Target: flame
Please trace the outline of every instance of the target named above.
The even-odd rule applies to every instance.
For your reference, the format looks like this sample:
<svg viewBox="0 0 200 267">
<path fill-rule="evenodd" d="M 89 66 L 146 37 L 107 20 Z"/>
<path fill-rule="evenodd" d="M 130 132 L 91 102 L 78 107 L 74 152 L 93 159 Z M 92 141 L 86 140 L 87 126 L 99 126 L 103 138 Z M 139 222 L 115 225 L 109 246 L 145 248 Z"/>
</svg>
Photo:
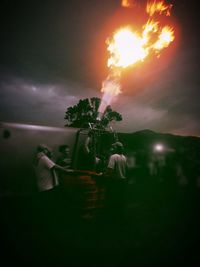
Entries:
<svg viewBox="0 0 200 267">
<path fill-rule="evenodd" d="M 122 0 L 121 2 L 121 6 L 127 8 L 129 8 L 133 6 L 133 0 Z"/>
<path fill-rule="evenodd" d="M 133 31 L 131 27 L 127 27 L 119 29 L 109 41 L 108 39 L 108 50 L 110 54 L 110 58 L 108 59 L 107 66 L 112 69 L 118 67 L 125 68 L 145 59 L 149 54 L 152 50 L 157 53 L 164 48 L 166 48 L 174 39 L 174 33 L 173 28 L 168 26 L 160 27 L 159 22 L 155 22 L 152 20 L 146 23 L 142 32 L 141 35 Z"/>
<path fill-rule="evenodd" d="M 111 55 L 111 56 L 108 60 L 108 64 L 107 62 L 108 67 L 112 67 L 113 66 L 125 68 L 141 60 L 142 61 L 146 56 L 146 52 L 143 46 L 143 42 L 142 38 L 131 30 L 131 28 L 122 28 L 114 34 L 113 40 L 109 43 L 108 48 L 107 48 Z"/>
<path fill-rule="evenodd" d="M 126 68 L 144 60 L 150 53 L 154 53 L 159 57 L 161 50 L 169 46 L 169 44 L 173 41 L 175 37 L 173 28 L 167 25 L 163 25 L 160 21 L 154 19 L 154 14 L 169 16 L 172 5 L 165 5 L 163 1 L 157 1 L 156 0 L 147 3 L 146 7 L 146 11 L 149 17 L 146 23 L 142 28 L 141 32 L 136 31 L 130 26 L 121 27 L 121 28 L 114 32 L 113 36 L 106 40 L 107 45 L 107 49 L 110 55 L 107 62 L 107 65 L 110 70 L 110 73 L 106 80 L 103 83 L 101 91 L 104 93 L 103 98 L 103 106 L 108 105 L 111 103 L 113 97 L 121 93 L 120 79 L 122 71 Z M 122 6 L 126 7 L 130 7 L 131 2 L 127 0 L 128 1 L 122 1 Z"/>
<path fill-rule="evenodd" d="M 114 97 L 121 93 L 121 86 L 117 78 L 117 74 L 115 77 L 116 78 L 108 76 L 106 80 L 102 82 L 102 87 L 101 91 L 105 93 L 104 94 L 99 107 L 99 113 L 100 113 L 102 117 L 102 115 L 108 105 L 112 102 L 113 98 Z"/>
<path fill-rule="evenodd" d="M 109 76 L 102 84 L 102 89 L 100 89 L 104 92 L 106 92 L 113 96 L 116 96 L 121 93 L 121 87 L 119 83 L 118 84 L 117 80 L 113 79 L 109 79 Z"/>
<path fill-rule="evenodd" d="M 175 38 L 173 29 L 168 26 L 165 26 L 162 30 L 162 31 L 159 36 L 158 39 L 158 41 L 154 44 L 154 48 L 157 50 L 160 50 L 168 46 L 174 39 Z"/>
<path fill-rule="evenodd" d="M 155 0 L 151 2 L 148 2 L 146 7 L 146 11 L 149 15 L 150 17 L 154 15 L 156 13 L 162 14 L 164 13 L 167 15 L 165 16 L 170 16 L 170 11 L 172 7 L 172 4 L 166 5 L 165 6 L 164 1 L 157 1 Z"/>
</svg>

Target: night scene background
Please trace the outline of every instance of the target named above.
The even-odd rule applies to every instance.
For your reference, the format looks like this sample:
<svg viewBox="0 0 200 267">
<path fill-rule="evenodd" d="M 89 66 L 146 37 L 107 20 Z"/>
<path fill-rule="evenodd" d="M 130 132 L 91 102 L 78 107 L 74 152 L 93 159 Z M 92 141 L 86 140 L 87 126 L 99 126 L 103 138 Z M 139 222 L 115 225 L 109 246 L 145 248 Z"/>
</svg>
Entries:
<svg viewBox="0 0 200 267">
<path fill-rule="evenodd" d="M 125 220 L 112 218 L 112 214 L 104 214 L 104 209 L 94 207 L 94 217 L 83 219 L 80 215 L 84 210 L 87 198 L 86 189 L 98 199 L 97 194 L 103 192 L 104 184 L 90 177 L 83 183 L 78 175 L 70 180 L 73 184 L 62 185 L 62 193 L 45 206 L 37 192 L 30 192 L 26 189 L 32 187 L 34 179 L 30 182 L 32 169 L 32 157 L 39 138 L 57 146 L 56 132 L 37 127 L 27 128 L 21 136 L 16 125 L 13 133 L 2 126 L 0 167 L 3 175 L 0 184 L 0 209 L 1 261 L 5 261 L 7 265 L 32 266 L 119 266 L 200 266 L 199 252 L 200 224 L 199 208 L 200 198 L 200 173 L 199 154 L 200 150 L 199 101 L 199 11 L 196 1 L 172 0 L 171 17 L 166 18 L 175 28 L 175 40 L 161 52 L 159 59 L 153 54 L 140 63 L 124 71 L 122 79 L 122 92 L 112 104 L 112 108 L 123 115 L 123 120 L 112 124 L 113 129 L 119 132 L 118 137 L 125 144 L 126 156 L 136 160 L 134 167 L 128 171 L 127 201 Z M 125 24 L 139 24 L 144 21 L 139 11 L 144 8 L 146 1 L 137 0 L 138 5 L 135 9 L 121 8 L 121 1 L 115 0 L 62 0 L 26 1 L 2 0 L 0 4 L 0 23 L 1 27 L 0 48 L 0 121 L 61 127 L 65 125 L 64 115 L 68 107 L 77 104 L 80 99 L 103 96 L 100 91 L 103 80 L 108 76 L 107 60 L 108 56 L 105 41 L 116 29 Z M 162 162 L 164 154 L 165 165 L 156 169 L 156 173 L 150 172 L 152 146 L 159 140 L 165 149 L 163 154 L 155 152 L 158 162 Z M 105 138 L 100 139 L 106 152 L 113 140 L 111 136 Z M 73 144 L 71 131 L 77 131 L 71 128 L 69 132 L 69 145 Z M 101 197 L 103 202 L 107 197 Z"/>
</svg>

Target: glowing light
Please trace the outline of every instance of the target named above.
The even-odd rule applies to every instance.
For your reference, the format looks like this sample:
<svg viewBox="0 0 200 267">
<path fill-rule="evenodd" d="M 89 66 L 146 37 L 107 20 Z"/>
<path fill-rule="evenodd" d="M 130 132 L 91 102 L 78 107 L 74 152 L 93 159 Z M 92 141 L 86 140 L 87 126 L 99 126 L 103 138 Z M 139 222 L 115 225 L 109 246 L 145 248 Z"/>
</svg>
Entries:
<svg viewBox="0 0 200 267">
<path fill-rule="evenodd" d="M 159 56 L 161 51 L 169 45 L 175 38 L 174 31 L 173 27 L 166 25 L 162 25 L 161 21 L 158 20 L 158 15 L 170 16 L 170 13 L 172 6 L 171 4 L 165 4 L 164 1 L 159 1 L 155 0 L 150 2 L 148 2 L 146 6 L 146 12 L 148 15 L 147 23 L 143 25 L 140 31 L 133 29 L 133 27 L 129 26 L 122 27 L 115 31 L 111 37 L 106 40 L 107 45 L 107 49 L 110 55 L 107 62 L 107 65 L 110 71 L 108 76 L 104 82 L 101 91 L 104 93 L 103 98 L 103 103 L 100 107 L 102 114 L 104 106 L 111 104 L 112 98 L 116 96 L 121 93 L 121 89 L 120 80 L 122 72 L 125 68 L 135 65 L 136 63 L 143 62 L 148 55 L 153 53 Z M 132 7 L 133 2 L 130 0 L 122 0 L 120 4 L 124 7 Z"/>
<path fill-rule="evenodd" d="M 168 46 L 169 44 L 169 43 L 173 41 L 175 37 L 174 38 L 174 33 L 173 29 L 167 26 L 165 26 L 162 30 L 161 34 L 159 35 L 158 40 L 154 45 L 154 48 L 158 50 L 160 50 Z"/>
<path fill-rule="evenodd" d="M 104 82 L 103 80 L 101 92 L 105 93 L 104 94 L 101 102 L 99 107 L 99 111 L 102 115 L 108 105 L 110 104 L 114 97 L 121 93 L 121 87 L 119 82 L 115 79 L 108 77 Z"/>
<path fill-rule="evenodd" d="M 134 6 L 133 5 L 133 0 L 132 1 L 130 0 L 122 0 L 121 2 L 121 6 L 126 8 Z"/>
<path fill-rule="evenodd" d="M 170 11 L 172 7 L 172 4 L 166 5 L 168 4 L 164 4 L 164 1 L 157 1 L 155 0 L 151 2 L 148 2 L 146 7 L 146 11 L 149 15 L 150 17 L 154 15 L 156 13 L 161 14 L 165 14 L 166 16 L 170 16 Z"/>
<path fill-rule="evenodd" d="M 169 27 L 170 26 L 159 27 L 159 23 L 152 20 L 150 20 L 143 26 L 143 30 L 140 37 L 138 33 L 133 31 L 131 27 L 122 28 L 115 32 L 112 38 L 107 40 L 108 46 L 108 50 L 110 54 L 110 58 L 109 58 L 107 63 L 108 67 L 113 68 L 118 67 L 125 68 L 145 59 L 151 51 L 156 53 L 169 45 L 174 39 L 174 33 L 173 28 Z"/>
<path fill-rule="evenodd" d="M 119 83 L 113 80 L 110 80 L 109 79 L 105 80 L 102 84 L 102 87 L 101 91 L 104 92 L 110 93 L 111 95 L 115 96 L 119 94 L 120 92 L 121 94 L 121 87 Z"/>
<path fill-rule="evenodd" d="M 110 52 L 111 56 L 108 60 L 108 67 L 112 67 L 112 66 L 125 68 L 139 61 L 142 61 L 147 55 L 147 50 L 144 49 L 143 44 L 143 39 L 138 36 L 137 34 L 132 32 L 131 29 L 127 28 L 122 28 L 122 29 L 118 31 L 114 34 L 113 41 L 110 42 L 108 46 L 108 51 Z"/>
<path fill-rule="evenodd" d="M 161 152 L 165 149 L 164 148 L 163 144 L 156 144 L 154 147 L 154 151 L 157 152 Z"/>
</svg>

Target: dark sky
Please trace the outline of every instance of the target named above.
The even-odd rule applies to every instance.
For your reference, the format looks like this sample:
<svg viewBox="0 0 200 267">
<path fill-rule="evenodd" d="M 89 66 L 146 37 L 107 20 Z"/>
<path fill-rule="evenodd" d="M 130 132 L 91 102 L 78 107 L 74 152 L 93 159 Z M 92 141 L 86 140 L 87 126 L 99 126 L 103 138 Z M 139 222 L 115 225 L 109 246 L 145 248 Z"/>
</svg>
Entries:
<svg viewBox="0 0 200 267">
<path fill-rule="evenodd" d="M 101 97 L 100 89 L 102 81 L 106 78 L 108 71 L 106 64 L 107 57 L 105 39 L 119 26 L 126 24 L 137 24 L 140 20 L 135 10 L 120 8 L 120 1 L 114 0 L 55 0 L 31 1 L 1 0 L 0 7 L 1 12 L 0 21 L 1 25 L 0 58 L 0 121 L 17 122 L 55 126 L 64 126 L 64 113 L 68 107 L 77 103 L 80 98 L 97 96 Z M 200 116 L 199 100 L 200 94 L 199 86 L 200 82 L 199 67 L 199 29 L 198 24 L 199 16 L 196 1 L 173 0 L 172 17 L 168 20 L 175 25 L 175 40 L 171 46 L 163 51 L 160 58 L 153 56 L 149 57 L 144 63 L 138 65 L 124 73 L 122 81 L 122 93 L 113 104 L 113 108 L 122 114 L 123 121 L 112 126 L 117 130 L 127 132 L 132 132 L 147 128 L 155 131 L 186 135 L 195 135 L 200 136 L 199 120 Z M 141 9 L 143 1 L 138 1 Z"/>
</svg>

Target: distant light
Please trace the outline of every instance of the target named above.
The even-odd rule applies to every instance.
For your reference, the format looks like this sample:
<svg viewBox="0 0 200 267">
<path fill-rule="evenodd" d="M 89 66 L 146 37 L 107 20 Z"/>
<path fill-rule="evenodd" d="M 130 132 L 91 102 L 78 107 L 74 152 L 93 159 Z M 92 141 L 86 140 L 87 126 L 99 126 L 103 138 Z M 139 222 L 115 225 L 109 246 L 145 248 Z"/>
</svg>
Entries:
<svg viewBox="0 0 200 267">
<path fill-rule="evenodd" d="M 163 144 L 156 144 L 154 147 L 154 151 L 158 152 L 162 152 L 164 149 L 164 148 Z"/>
</svg>

